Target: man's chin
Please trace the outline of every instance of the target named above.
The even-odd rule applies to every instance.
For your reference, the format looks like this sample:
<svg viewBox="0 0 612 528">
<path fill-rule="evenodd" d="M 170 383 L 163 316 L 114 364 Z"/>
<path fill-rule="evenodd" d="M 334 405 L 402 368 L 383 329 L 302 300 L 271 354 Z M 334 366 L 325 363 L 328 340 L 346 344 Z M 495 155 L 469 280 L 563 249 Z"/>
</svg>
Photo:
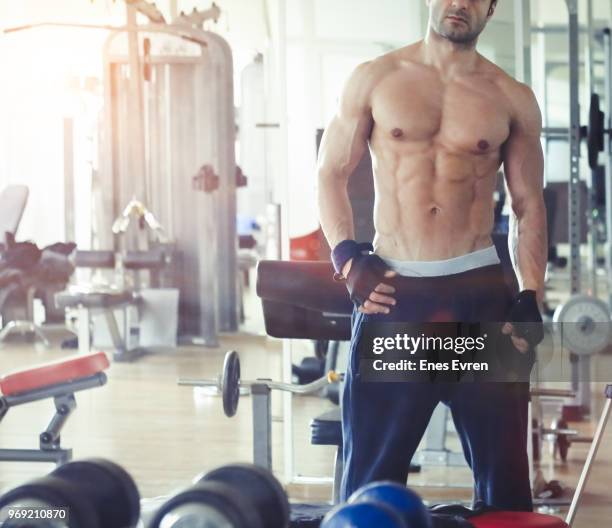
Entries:
<svg viewBox="0 0 612 528">
<path fill-rule="evenodd" d="M 450 30 L 442 33 L 442 36 L 448 40 L 456 44 L 467 44 L 473 42 L 474 37 L 471 33 L 464 31 Z"/>
</svg>

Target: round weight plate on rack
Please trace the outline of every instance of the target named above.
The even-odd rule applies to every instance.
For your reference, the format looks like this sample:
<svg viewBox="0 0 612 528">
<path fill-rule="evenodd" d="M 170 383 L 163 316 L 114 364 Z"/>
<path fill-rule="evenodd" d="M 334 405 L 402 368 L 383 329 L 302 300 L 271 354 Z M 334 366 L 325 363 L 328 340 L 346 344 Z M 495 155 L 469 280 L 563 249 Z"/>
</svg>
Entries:
<svg viewBox="0 0 612 528">
<path fill-rule="evenodd" d="M 587 140 L 589 165 L 591 169 L 595 169 L 598 164 L 598 154 L 603 151 L 604 147 L 605 121 L 605 116 L 600 107 L 600 102 L 599 95 L 595 93 L 591 95 L 591 102 L 589 112 L 589 120 Z"/>
<path fill-rule="evenodd" d="M 224 412 L 227 417 L 231 417 L 235 415 L 238 406 L 240 394 L 240 362 L 238 353 L 235 351 L 228 351 L 225 356 L 221 382 L 223 406 Z"/>
<path fill-rule="evenodd" d="M 586 295 L 577 295 L 570 298 L 568 302 L 558 307 L 553 318 L 557 331 L 561 334 L 562 343 L 569 351 L 578 355 L 589 355 L 598 353 L 609 345 L 612 334 L 610 315 L 608 307 L 603 301 Z"/>
</svg>

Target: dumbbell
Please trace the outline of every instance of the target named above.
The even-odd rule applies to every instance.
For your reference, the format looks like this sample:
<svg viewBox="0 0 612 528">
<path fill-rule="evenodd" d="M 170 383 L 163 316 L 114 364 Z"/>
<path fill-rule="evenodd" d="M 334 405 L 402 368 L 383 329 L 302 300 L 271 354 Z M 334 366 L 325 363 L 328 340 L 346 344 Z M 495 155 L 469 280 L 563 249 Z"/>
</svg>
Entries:
<svg viewBox="0 0 612 528">
<path fill-rule="evenodd" d="M 34 480 L 12 490 L 0 497 L 0 525 L 4 528 L 101 528 L 133 528 L 137 526 L 140 516 L 140 496 L 135 483 L 128 473 L 115 463 L 101 459 L 88 459 L 68 463 L 58 468 L 45 477 Z M 26 511 L 28 519 L 16 518 L 18 513 L 21 518 Z"/>
<path fill-rule="evenodd" d="M 278 390 L 300 394 L 309 394 L 317 392 L 328 385 L 342 380 L 342 375 L 331 371 L 325 376 L 309 384 L 298 385 L 267 380 L 241 380 L 239 354 L 235 351 L 228 351 L 225 356 L 222 373 L 215 379 L 205 380 L 183 379 L 178 380 L 178 385 L 201 387 L 217 387 L 218 392 L 222 395 L 223 406 L 226 416 L 231 417 L 235 415 L 239 401 L 241 387 L 250 387 L 254 385 L 263 385 L 272 390 Z"/>
<path fill-rule="evenodd" d="M 290 514 L 288 498 L 281 484 L 269 471 L 251 464 L 234 464 L 215 469 L 196 479 L 196 484 L 169 499 L 156 513 L 147 528 L 288 528 Z"/>
<path fill-rule="evenodd" d="M 342 505 L 329 512 L 320 528 L 338 528 L 378 526 L 393 528 L 431 528 L 432 522 L 430 513 L 418 495 L 407 487 L 397 483 L 388 481 L 381 481 L 364 486 L 351 495 L 346 505 Z"/>
</svg>

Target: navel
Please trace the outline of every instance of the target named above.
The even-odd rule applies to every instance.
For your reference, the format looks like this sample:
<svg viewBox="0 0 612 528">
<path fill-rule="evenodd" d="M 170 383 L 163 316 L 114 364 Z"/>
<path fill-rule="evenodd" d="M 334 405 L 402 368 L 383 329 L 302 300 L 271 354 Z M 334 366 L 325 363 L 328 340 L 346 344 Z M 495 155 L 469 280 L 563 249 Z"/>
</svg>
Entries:
<svg viewBox="0 0 612 528">
<path fill-rule="evenodd" d="M 434 206 L 430 208 L 430 215 L 432 216 L 436 216 L 439 214 L 440 210 L 438 207 Z"/>
</svg>

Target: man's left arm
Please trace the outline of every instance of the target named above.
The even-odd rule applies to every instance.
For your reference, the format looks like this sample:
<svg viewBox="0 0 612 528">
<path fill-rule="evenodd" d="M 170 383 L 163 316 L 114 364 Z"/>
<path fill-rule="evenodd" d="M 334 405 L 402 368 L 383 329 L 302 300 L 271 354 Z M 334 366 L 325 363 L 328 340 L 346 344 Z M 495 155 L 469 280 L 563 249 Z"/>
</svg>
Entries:
<svg viewBox="0 0 612 528">
<path fill-rule="evenodd" d="M 525 85 L 520 85 L 514 104 L 515 110 L 511 126 L 511 132 L 503 150 L 504 170 L 513 214 L 510 219 L 510 233 L 509 240 L 510 252 L 521 290 L 535 290 L 539 302 L 543 302 L 544 288 L 544 281 L 548 252 L 546 212 L 543 195 L 543 183 L 544 161 L 540 139 L 542 124 L 541 114 L 536 100 L 530 88 Z"/>
</svg>

